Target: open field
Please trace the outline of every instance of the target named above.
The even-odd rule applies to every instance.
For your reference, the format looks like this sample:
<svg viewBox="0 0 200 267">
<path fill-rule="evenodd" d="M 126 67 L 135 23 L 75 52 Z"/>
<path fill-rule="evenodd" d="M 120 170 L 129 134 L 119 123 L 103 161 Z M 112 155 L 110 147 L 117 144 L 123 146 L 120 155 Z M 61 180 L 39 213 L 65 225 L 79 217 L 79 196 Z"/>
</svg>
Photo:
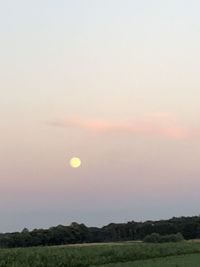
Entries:
<svg viewBox="0 0 200 267">
<path fill-rule="evenodd" d="M 142 260 L 125 263 L 120 263 L 101 265 L 98 267 L 162 267 L 196 267 L 200 266 L 200 254 L 190 254 L 188 255 L 174 256 L 170 256 L 161 258 L 157 258 L 148 260 Z"/>
<path fill-rule="evenodd" d="M 183 242 L 179 243 L 157 244 L 129 243 L 110 243 L 101 245 L 73 246 L 44 247 L 17 249 L 4 249 L 0 250 L 0 267 L 84 267 L 95 266 L 114 267 L 112 266 L 121 267 L 143 267 L 160 266 L 164 267 L 173 266 L 184 266 L 198 267 L 197 262 L 200 263 L 200 243 L 195 243 Z M 188 262 L 188 264 L 184 265 L 184 262 Z M 176 256 L 174 257 L 168 257 L 170 256 Z M 149 261 L 148 259 L 153 259 Z"/>
</svg>

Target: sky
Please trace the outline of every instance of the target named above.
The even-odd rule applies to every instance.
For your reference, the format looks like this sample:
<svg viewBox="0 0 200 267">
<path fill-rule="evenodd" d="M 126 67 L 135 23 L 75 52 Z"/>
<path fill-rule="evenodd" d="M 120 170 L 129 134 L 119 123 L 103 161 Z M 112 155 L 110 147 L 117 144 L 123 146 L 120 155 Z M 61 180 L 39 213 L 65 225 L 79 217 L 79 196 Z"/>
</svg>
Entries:
<svg viewBox="0 0 200 267">
<path fill-rule="evenodd" d="M 199 77 L 200 61 L 200 19 L 199 14 L 200 2 L 196 0 L 170 0 L 166 1 L 154 0 L 36 0 L 0 1 L 0 30 L 1 34 L 0 65 L 0 216 L 0 232 L 21 230 L 25 227 L 32 229 L 62 224 L 67 225 L 74 221 L 91 226 L 102 226 L 111 222 L 125 222 L 133 220 L 163 219 L 175 216 L 199 215 L 200 159 L 200 128 L 199 117 L 200 81 Z M 77 169 L 70 168 L 69 161 L 74 155 L 82 159 L 82 166 Z"/>
</svg>

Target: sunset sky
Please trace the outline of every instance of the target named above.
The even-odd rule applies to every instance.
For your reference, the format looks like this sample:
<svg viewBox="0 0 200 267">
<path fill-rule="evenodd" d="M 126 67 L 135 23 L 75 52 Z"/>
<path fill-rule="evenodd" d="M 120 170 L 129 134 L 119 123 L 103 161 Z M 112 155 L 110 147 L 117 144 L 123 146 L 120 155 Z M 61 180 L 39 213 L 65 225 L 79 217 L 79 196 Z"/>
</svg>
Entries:
<svg viewBox="0 0 200 267">
<path fill-rule="evenodd" d="M 0 141 L 0 232 L 20 230 L 24 228 L 48 227 L 59 224 L 69 224 L 74 221 L 92 226 L 101 226 L 111 222 L 125 222 L 131 220 L 159 219 L 185 215 L 199 215 L 200 161 L 200 78 L 199 74 L 200 66 L 200 1 L 196 0 L 48 0 L 11 0 L 0 2 L 0 13 L 1 48 L 0 53 Z M 80 157 L 82 161 L 81 167 L 76 169 L 70 167 L 69 160 L 75 156 Z"/>
</svg>

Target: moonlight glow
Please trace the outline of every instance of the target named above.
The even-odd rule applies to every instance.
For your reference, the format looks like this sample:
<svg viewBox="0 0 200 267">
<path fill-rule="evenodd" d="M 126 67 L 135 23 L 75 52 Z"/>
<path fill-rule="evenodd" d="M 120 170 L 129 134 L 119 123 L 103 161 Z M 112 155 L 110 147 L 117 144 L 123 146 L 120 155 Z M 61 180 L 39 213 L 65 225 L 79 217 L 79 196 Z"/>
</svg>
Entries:
<svg viewBox="0 0 200 267">
<path fill-rule="evenodd" d="M 70 164 L 72 168 L 79 168 L 81 166 L 81 162 L 80 158 L 76 157 L 75 157 L 70 160 Z"/>
</svg>

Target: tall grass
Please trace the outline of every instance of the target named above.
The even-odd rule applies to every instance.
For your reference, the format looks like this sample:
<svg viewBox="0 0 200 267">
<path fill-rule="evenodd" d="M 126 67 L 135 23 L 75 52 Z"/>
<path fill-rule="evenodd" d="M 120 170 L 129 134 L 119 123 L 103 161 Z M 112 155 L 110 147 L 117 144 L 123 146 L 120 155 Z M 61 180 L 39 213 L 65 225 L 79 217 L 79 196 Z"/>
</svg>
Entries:
<svg viewBox="0 0 200 267">
<path fill-rule="evenodd" d="M 109 264 L 98 266 L 99 267 L 199 267 L 200 265 L 200 254 L 189 254 L 191 255 L 172 256 L 165 257 L 161 258 L 157 258 L 148 260 L 143 260 L 130 262 L 124 263 L 119 263 Z"/>
<path fill-rule="evenodd" d="M 0 267 L 82 267 L 97 266 L 105 264 L 140 260 L 160 257 L 164 257 L 172 255 L 177 255 L 197 253 L 200 252 L 200 243 L 192 243 L 182 242 L 180 243 L 156 244 L 131 244 L 117 245 L 113 244 L 81 247 L 76 246 L 72 247 L 47 247 L 20 249 L 4 249 L 0 250 Z"/>
</svg>

